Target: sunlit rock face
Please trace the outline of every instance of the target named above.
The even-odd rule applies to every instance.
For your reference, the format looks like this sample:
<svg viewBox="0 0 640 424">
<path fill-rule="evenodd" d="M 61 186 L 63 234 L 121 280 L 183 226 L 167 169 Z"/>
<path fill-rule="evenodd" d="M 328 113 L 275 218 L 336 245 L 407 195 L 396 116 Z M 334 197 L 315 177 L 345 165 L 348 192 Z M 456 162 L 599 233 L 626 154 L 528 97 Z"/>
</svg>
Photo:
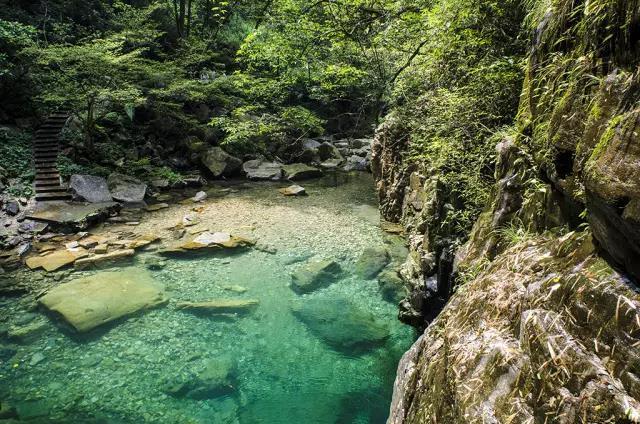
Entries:
<svg viewBox="0 0 640 424">
<path fill-rule="evenodd" d="M 640 334 L 640 296 L 629 286 L 628 281 L 595 254 L 590 233 L 570 233 L 562 238 L 540 237 L 517 244 L 498 256 L 489 267 L 456 293 L 440 315 L 400 362 L 389 423 L 464 422 L 476 423 L 497 422 L 535 423 L 547 416 L 554 417 L 554 422 L 575 423 L 587 418 L 587 422 L 639 422 L 640 408 L 636 364 L 640 349 L 635 342 Z"/>
</svg>

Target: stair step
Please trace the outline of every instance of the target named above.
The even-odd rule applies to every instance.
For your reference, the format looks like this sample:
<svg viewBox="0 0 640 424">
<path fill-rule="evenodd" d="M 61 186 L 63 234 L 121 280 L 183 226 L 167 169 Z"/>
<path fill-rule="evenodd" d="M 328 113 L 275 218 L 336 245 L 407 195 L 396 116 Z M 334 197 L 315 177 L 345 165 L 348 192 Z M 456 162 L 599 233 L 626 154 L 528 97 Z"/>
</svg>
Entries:
<svg viewBox="0 0 640 424">
<path fill-rule="evenodd" d="M 40 201 L 56 201 L 71 200 L 72 198 L 70 194 L 50 193 L 44 193 L 40 194 L 36 194 L 35 198 L 37 202 Z"/>
<path fill-rule="evenodd" d="M 57 187 L 37 188 L 36 189 L 36 194 L 47 193 L 58 193 L 67 194 L 67 189 L 63 187 L 59 186 Z"/>
<path fill-rule="evenodd" d="M 36 191 L 40 190 L 41 188 L 60 187 L 60 180 L 58 179 L 56 180 L 36 180 L 34 186 L 35 184 Z"/>
<path fill-rule="evenodd" d="M 34 149 L 34 153 L 38 154 L 39 153 L 53 153 L 58 154 L 58 150 L 57 146 L 55 147 L 51 147 L 35 146 Z"/>
<path fill-rule="evenodd" d="M 35 166 L 38 167 L 57 167 L 57 162 L 54 157 L 54 159 L 42 159 L 36 158 L 35 161 Z"/>
<path fill-rule="evenodd" d="M 58 153 L 57 149 L 53 151 L 43 152 L 34 152 L 34 153 L 36 160 L 39 159 L 47 157 L 57 158 Z"/>
<path fill-rule="evenodd" d="M 59 172 L 44 172 L 36 171 L 36 176 L 34 177 L 38 180 L 49 179 L 57 178 L 58 180 L 60 176 Z"/>
<path fill-rule="evenodd" d="M 61 179 L 59 175 L 55 176 L 47 177 L 42 177 L 38 178 L 38 182 L 42 184 L 43 183 L 58 184 L 59 186 Z"/>
</svg>

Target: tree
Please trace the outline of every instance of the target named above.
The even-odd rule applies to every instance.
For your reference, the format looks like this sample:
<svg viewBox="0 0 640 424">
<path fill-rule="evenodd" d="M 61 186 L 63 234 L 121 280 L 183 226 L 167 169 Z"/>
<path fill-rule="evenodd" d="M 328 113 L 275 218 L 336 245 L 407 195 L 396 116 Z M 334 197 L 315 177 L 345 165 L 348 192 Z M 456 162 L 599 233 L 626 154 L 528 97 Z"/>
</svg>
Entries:
<svg viewBox="0 0 640 424">
<path fill-rule="evenodd" d="M 41 49 L 30 49 L 27 53 L 32 56 L 35 65 L 32 72 L 32 78 L 39 88 L 40 94 L 37 99 L 48 108 L 67 108 L 82 121 L 86 147 L 90 152 L 93 148 L 97 119 L 117 107 L 130 108 L 144 101 L 143 93 L 128 76 L 137 65 L 142 50 L 134 50 L 125 54 L 120 53 L 123 41 L 112 38 L 96 40 L 88 44 L 66 46 L 56 45 Z"/>
</svg>

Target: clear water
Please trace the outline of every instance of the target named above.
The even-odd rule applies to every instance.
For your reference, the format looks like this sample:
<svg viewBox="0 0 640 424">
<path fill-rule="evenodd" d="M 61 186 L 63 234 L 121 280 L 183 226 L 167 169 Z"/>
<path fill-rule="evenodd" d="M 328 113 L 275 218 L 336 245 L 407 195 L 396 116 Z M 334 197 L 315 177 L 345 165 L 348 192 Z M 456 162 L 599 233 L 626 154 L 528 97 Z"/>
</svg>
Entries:
<svg viewBox="0 0 640 424">
<path fill-rule="evenodd" d="M 257 184 L 238 187 L 238 191 L 221 197 L 211 196 L 200 215 L 201 227 L 245 234 L 255 238 L 272 253 L 254 249 L 235 254 L 219 254 L 167 260 L 163 268 L 150 270 L 156 280 L 164 284 L 172 299 L 166 306 L 115 323 L 81 338 L 66 331 L 39 310 L 30 313 L 33 299 L 3 299 L 0 304 L 4 327 L 44 323 L 44 331 L 26 344 L 11 346 L 18 351 L 13 357 L 0 359 L 0 399 L 18 406 L 24 416 L 40 417 L 43 422 L 188 423 L 382 423 L 386 421 L 397 362 L 413 340 L 413 331 L 396 320 L 397 307 L 383 300 L 376 281 L 363 280 L 350 272 L 363 249 L 388 242 L 378 227 L 371 178 L 363 173 L 344 181 L 326 180 L 307 185 L 308 198 L 281 198 L 273 184 Z M 373 313 L 391 332 L 385 344 L 360 353 L 334 349 L 292 314 L 292 305 L 320 299 L 337 302 L 347 299 L 359 308 Z M 164 391 L 163 381 L 190 367 L 218 358 L 230 358 L 236 365 L 234 385 L 228 393 L 208 399 L 175 398 Z M 311 294 L 298 295 L 289 288 L 290 274 L 309 256 L 336 259 L 347 272 L 341 280 Z M 250 314 L 227 317 L 197 316 L 175 308 L 176 300 L 205 300 L 216 298 L 258 299 L 260 305 Z M 166 228 L 190 211 L 191 206 L 176 206 L 147 216 L 138 228 L 110 226 L 101 231 L 154 231 L 169 239 L 172 235 Z M 145 269 L 154 252 L 144 252 L 122 268 Z M 240 294 L 224 288 L 239 285 L 248 290 Z M 60 274 L 69 279 L 97 271 Z"/>
</svg>

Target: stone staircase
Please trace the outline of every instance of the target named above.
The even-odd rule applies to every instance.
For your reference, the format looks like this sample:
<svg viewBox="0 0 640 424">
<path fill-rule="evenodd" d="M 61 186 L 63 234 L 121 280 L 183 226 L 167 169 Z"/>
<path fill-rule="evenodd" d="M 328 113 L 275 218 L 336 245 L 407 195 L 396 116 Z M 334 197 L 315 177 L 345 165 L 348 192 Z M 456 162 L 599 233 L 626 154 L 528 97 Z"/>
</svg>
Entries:
<svg viewBox="0 0 640 424">
<path fill-rule="evenodd" d="M 71 200 L 71 196 L 68 192 L 68 188 L 62 185 L 60 174 L 57 165 L 57 158 L 59 151 L 59 139 L 60 133 L 69 117 L 69 112 L 63 111 L 58 111 L 51 114 L 41 127 L 37 130 L 33 144 L 33 150 L 35 173 L 35 198 L 37 202 L 50 201 Z"/>
</svg>

